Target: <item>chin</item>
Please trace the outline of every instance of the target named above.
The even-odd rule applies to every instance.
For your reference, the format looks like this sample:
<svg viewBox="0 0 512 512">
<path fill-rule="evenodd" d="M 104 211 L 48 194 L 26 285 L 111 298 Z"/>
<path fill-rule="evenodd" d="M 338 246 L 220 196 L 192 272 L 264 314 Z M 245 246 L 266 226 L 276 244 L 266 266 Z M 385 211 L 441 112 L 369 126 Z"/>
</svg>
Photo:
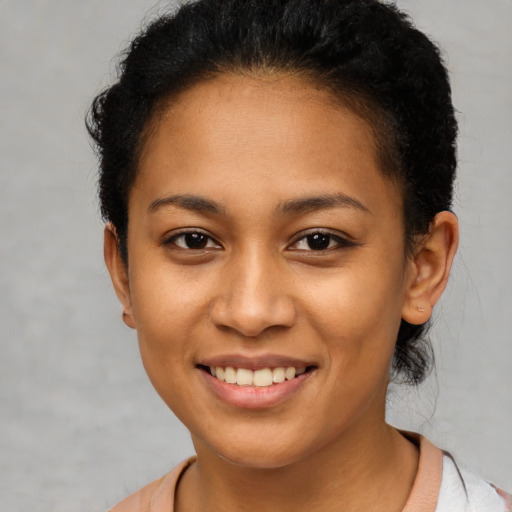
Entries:
<svg viewBox="0 0 512 512">
<path fill-rule="evenodd" d="M 255 450 L 230 450 L 224 453 L 218 452 L 217 453 L 221 458 L 235 465 L 250 469 L 277 469 L 289 466 L 299 461 L 303 458 L 300 454 L 294 453 L 278 453 L 268 450 Z"/>
<path fill-rule="evenodd" d="M 253 432 L 248 435 L 239 436 L 235 433 L 228 439 L 208 439 L 204 441 L 192 435 L 193 441 L 198 457 L 209 452 L 235 465 L 247 468 L 260 469 L 277 469 L 295 464 L 321 449 L 313 440 L 308 440 L 303 432 L 290 433 L 282 431 L 277 435 L 275 431 L 266 433 L 262 431 L 258 432 Z"/>
</svg>

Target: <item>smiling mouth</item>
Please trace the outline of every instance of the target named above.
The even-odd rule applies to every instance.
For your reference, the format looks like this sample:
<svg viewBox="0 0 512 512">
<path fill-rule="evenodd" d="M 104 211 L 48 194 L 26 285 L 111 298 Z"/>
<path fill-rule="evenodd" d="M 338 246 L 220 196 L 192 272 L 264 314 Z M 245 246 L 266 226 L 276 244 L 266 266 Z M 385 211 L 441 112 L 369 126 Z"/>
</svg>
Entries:
<svg viewBox="0 0 512 512">
<path fill-rule="evenodd" d="M 200 368 L 208 373 L 216 379 L 223 382 L 239 386 L 268 387 L 292 380 L 314 369 L 314 366 L 304 367 L 295 367 L 291 366 L 287 367 L 263 368 L 255 370 L 244 368 L 237 368 L 229 366 L 225 367 L 219 366 L 207 366 L 199 365 Z"/>
</svg>

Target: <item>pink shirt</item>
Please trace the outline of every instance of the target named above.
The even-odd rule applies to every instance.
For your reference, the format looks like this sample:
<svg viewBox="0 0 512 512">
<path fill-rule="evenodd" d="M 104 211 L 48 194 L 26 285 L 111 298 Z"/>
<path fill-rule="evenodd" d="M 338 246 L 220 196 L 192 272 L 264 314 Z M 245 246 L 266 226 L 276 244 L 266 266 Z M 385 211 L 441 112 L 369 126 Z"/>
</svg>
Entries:
<svg viewBox="0 0 512 512">
<path fill-rule="evenodd" d="M 402 512 L 512 512 L 512 501 L 510 496 L 490 484 L 466 471 L 460 471 L 451 457 L 437 448 L 421 436 L 413 436 L 414 441 L 418 444 L 420 451 L 419 467 L 411 493 Z M 180 464 L 164 477 L 153 482 L 128 497 L 112 508 L 109 512 L 174 512 L 174 502 L 176 487 L 181 476 L 196 459 L 193 457 Z"/>
</svg>

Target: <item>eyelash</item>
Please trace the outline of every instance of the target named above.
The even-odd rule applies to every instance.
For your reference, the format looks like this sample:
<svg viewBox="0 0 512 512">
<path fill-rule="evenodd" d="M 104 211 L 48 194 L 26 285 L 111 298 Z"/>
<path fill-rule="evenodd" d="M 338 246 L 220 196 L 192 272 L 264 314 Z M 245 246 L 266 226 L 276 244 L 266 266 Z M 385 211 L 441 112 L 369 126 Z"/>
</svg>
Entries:
<svg viewBox="0 0 512 512">
<path fill-rule="evenodd" d="M 297 248 L 291 250 L 307 252 L 316 254 L 329 252 L 344 248 L 353 247 L 357 245 L 356 243 L 338 234 L 318 229 L 305 233 L 301 234 L 289 247 L 292 247 L 300 242 L 308 244 L 308 249 L 303 249 Z M 317 237 L 316 241 L 321 242 L 328 238 L 328 245 L 324 248 L 312 248 L 309 244 L 314 242 L 313 237 Z"/>
<path fill-rule="evenodd" d="M 300 235 L 293 243 L 288 246 L 292 251 L 308 252 L 317 254 L 330 252 L 339 249 L 356 246 L 356 243 L 341 236 L 321 229 L 317 229 Z M 177 233 L 164 240 L 163 245 L 169 246 L 172 245 L 176 247 L 180 250 L 189 251 L 202 251 L 212 249 L 219 249 L 223 247 L 212 237 L 205 232 L 197 229 L 192 229 Z M 194 238 L 184 241 L 187 236 L 196 238 L 195 241 L 201 243 L 205 242 L 204 246 L 200 247 L 190 247 L 190 242 L 194 242 Z M 327 241 L 327 246 L 314 248 L 309 245 L 316 242 L 321 245 Z M 295 246 L 301 242 L 307 244 L 309 248 L 299 248 Z M 176 242 L 180 239 L 183 239 L 185 245 L 189 245 L 188 247 L 181 246 Z"/>
<path fill-rule="evenodd" d="M 209 235 L 207 233 L 197 229 L 191 229 L 174 234 L 168 238 L 164 240 L 163 245 L 169 246 L 173 245 L 179 249 L 186 251 L 186 250 L 195 251 L 207 250 L 212 248 L 212 246 L 208 247 L 209 243 L 214 244 L 214 248 L 220 248 L 221 246 Z M 181 238 L 186 239 L 184 238 L 188 236 L 193 237 L 194 235 L 206 238 L 206 246 L 197 248 L 189 247 L 182 247 L 176 242 Z M 189 240 L 190 243 L 193 240 Z"/>
</svg>

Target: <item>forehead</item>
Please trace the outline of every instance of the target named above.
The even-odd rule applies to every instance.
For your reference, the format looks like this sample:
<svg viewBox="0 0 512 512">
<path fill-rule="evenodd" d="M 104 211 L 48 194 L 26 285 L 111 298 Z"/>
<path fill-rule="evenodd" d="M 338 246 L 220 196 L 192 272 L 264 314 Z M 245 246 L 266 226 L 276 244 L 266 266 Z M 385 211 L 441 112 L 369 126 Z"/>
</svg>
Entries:
<svg viewBox="0 0 512 512">
<path fill-rule="evenodd" d="M 172 142 L 171 137 L 196 139 L 197 144 L 205 145 L 227 134 L 232 127 L 240 134 L 233 141 L 233 145 L 246 135 L 252 144 L 246 144 L 247 151 L 257 144 L 259 135 L 270 134 L 272 130 L 278 130 L 274 143 L 292 142 L 289 137 L 292 131 L 295 139 L 301 135 L 310 138 L 313 131 L 320 137 L 341 124 L 352 124 L 352 129 L 357 128 L 357 138 L 352 141 L 371 150 L 372 155 L 376 156 L 377 149 L 370 124 L 325 88 L 304 77 L 275 73 L 267 74 L 261 72 L 248 74 L 225 73 L 203 81 L 186 89 L 175 97 L 162 102 L 146 128 L 141 159 L 141 163 L 162 136 L 168 137 L 168 142 Z"/>
<path fill-rule="evenodd" d="M 381 172 L 376 143 L 369 123 L 344 106 L 326 90 L 298 77 L 278 75 L 244 75 L 226 74 L 198 84 L 186 90 L 162 108 L 149 125 L 139 162 L 139 170 L 135 185 L 149 187 L 154 195 L 161 193 L 210 193 L 212 182 L 223 184 L 218 194 L 269 192 L 274 187 L 289 191 L 291 195 L 306 192 L 346 192 L 382 197 L 382 192 L 396 196 L 394 186 Z M 384 189 L 377 187 L 376 183 L 385 183 Z"/>
</svg>

